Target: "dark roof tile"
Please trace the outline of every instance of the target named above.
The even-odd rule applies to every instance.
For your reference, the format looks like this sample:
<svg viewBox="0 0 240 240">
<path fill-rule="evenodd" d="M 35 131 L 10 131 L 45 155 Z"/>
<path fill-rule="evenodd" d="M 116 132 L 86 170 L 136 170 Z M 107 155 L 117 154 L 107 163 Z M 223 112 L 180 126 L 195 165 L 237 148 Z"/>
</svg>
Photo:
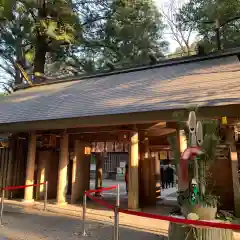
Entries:
<svg viewBox="0 0 240 240">
<path fill-rule="evenodd" d="M 190 104 L 196 105 L 211 106 L 235 104 L 239 104 L 240 100 L 240 65 L 237 56 L 224 57 L 217 59 L 211 59 L 203 61 L 180 64 L 149 69 L 145 69 L 140 71 L 90 78 L 84 80 L 70 81 L 47 85 L 40 86 L 17 91 L 9 96 L 1 99 L 0 108 L 1 113 L 0 118 L 0 123 L 9 123 L 29 121 L 57 119 L 126 113 L 146 111 L 175 109 L 184 108 Z"/>
</svg>

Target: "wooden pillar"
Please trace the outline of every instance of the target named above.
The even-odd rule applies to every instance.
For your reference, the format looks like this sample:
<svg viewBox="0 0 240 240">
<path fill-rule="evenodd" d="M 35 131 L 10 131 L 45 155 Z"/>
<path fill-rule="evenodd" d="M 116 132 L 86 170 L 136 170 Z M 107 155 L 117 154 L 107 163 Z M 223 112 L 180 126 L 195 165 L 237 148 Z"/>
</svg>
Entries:
<svg viewBox="0 0 240 240">
<path fill-rule="evenodd" d="M 139 161 L 139 147 L 138 132 L 133 132 L 135 133 L 132 133 L 130 144 L 130 148 L 129 169 L 129 181 L 128 204 L 128 208 L 131 209 L 138 209 L 139 207 Z"/>
<path fill-rule="evenodd" d="M 78 140 L 76 140 L 74 144 L 74 156 L 73 160 L 72 177 L 72 190 L 71 203 L 75 203 L 79 200 L 83 200 L 82 199 L 84 195 L 84 191 L 86 190 L 87 182 L 89 182 L 88 175 L 90 174 L 88 173 L 89 169 L 87 168 L 85 150 L 85 143 L 82 142 Z"/>
<path fill-rule="evenodd" d="M 14 165 L 16 157 L 16 144 L 17 140 L 16 135 L 13 134 L 10 139 L 10 147 L 9 158 L 7 170 L 8 171 L 7 174 L 6 186 L 11 186 L 13 185 L 14 173 L 13 168 L 14 170 Z M 8 199 L 10 196 L 10 191 L 6 191 L 5 195 Z"/>
<path fill-rule="evenodd" d="M 38 184 L 48 180 L 47 178 L 49 166 L 47 165 L 50 165 L 50 161 L 52 161 L 51 151 L 39 151 L 38 154 L 38 175 L 37 180 L 38 178 Z M 44 185 L 41 185 L 37 187 L 37 199 L 39 199 L 43 200 L 44 198 Z M 52 184 L 51 182 L 50 184 Z"/>
<path fill-rule="evenodd" d="M 160 164 L 160 160 L 159 153 L 157 152 L 153 155 L 155 155 L 155 171 L 156 187 L 156 198 L 159 199 L 160 199 L 161 193 L 161 177 Z"/>
<path fill-rule="evenodd" d="M 151 157 L 150 154 L 149 144 L 149 140 L 146 136 L 144 139 L 144 158 L 150 158 Z"/>
<path fill-rule="evenodd" d="M 187 140 L 184 130 L 181 130 L 177 131 L 177 138 L 179 139 L 179 143 L 180 155 L 180 157 L 183 152 L 184 152 L 187 147 Z M 178 175 L 177 173 L 178 177 L 178 189 L 179 191 L 183 191 L 186 190 L 183 182 L 182 181 L 180 171 L 181 173 L 181 164 L 178 164 L 178 169 L 177 167 Z"/>
<path fill-rule="evenodd" d="M 27 161 L 26 172 L 26 176 L 25 185 L 30 185 L 34 183 L 34 171 L 35 167 L 36 151 L 36 134 L 37 133 L 33 132 L 29 134 L 28 150 Z M 33 187 L 27 187 L 29 188 L 25 188 L 24 197 L 24 201 L 27 202 L 32 202 L 33 200 Z"/>
<path fill-rule="evenodd" d="M 146 168 L 146 163 L 145 159 L 146 159 L 151 156 L 150 155 L 149 144 L 149 140 L 146 136 L 146 132 L 140 131 L 139 134 L 138 139 L 139 137 L 139 143 L 138 147 L 139 151 L 139 207 L 144 207 L 147 205 L 148 191 L 148 180 L 147 171 L 144 170 L 145 166 Z"/>
<path fill-rule="evenodd" d="M 238 172 L 238 158 L 235 140 L 234 135 L 234 128 L 229 126 L 226 130 L 226 143 L 229 144 L 230 150 L 230 157 L 231 165 L 233 189 L 234 201 L 234 207 L 235 215 L 236 217 L 240 217 L 240 186 Z"/>
<path fill-rule="evenodd" d="M 84 186 L 84 190 L 89 190 L 90 188 L 90 169 L 91 157 L 91 153 L 87 153 L 87 155 L 85 152 L 85 157 L 84 164 L 85 174 L 84 179 L 85 177 Z"/>
<path fill-rule="evenodd" d="M 142 174 L 141 172 L 142 177 L 143 189 L 144 189 L 143 196 L 140 197 L 143 198 L 144 198 L 144 202 L 143 207 L 145 207 L 145 205 L 151 205 L 151 200 L 153 199 L 150 199 L 151 193 L 151 176 L 153 176 L 155 175 L 155 171 L 154 173 L 151 173 L 151 169 L 149 163 L 150 158 L 151 158 L 150 154 L 149 145 L 149 139 L 146 137 L 144 137 L 143 148 L 144 146 L 144 154 L 143 165 Z M 139 186 L 141 189 L 142 185 L 139 185 Z"/>
<path fill-rule="evenodd" d="M 69 144 L 69 137 L 67 133 L 65 132 L 64 132 L 62 137 L 61 135 L 60 150 L 59 162 L 58 177 L 57 198 L 57 204 L 65 204 L 66 202 L 67 181 L 67 169 L 69 158 L 68 146 Z"/>
<path fill-rule="evenodd" d="M 96 172 L 95 185 L 95 189 L 97 189 L 102 188 L 103 174 L 103 155 L 100 153 L 96 153 Z M 95 196 L 101 196 L 101 193 L 97 192 L 96 194 L 95 192 Z"/>
</svg>

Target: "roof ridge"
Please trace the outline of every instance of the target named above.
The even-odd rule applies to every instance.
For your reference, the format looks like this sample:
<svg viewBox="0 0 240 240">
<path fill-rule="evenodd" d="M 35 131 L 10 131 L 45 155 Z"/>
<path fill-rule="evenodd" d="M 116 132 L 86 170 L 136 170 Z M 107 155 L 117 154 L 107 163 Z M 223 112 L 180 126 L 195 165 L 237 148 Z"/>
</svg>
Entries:
<svg viewBox="0 0 240 240">
<path fill-rule="evenodd" d="M 226 51 L 222 50 L 221 52 L 214 52 L 207 55 L 197 55 L 182 57 L 180 58 L 168 59 L 157 64 L 124 69 L 120 69 L 115 71 L 109 72 L 102 72 L 89 75 L 82 74 L 82 75 L 75 76 L 62 79 L 60 77 L 57 81 L 52 81 L 52 80 L 32 85 L 32 86 L 27 85 L 27 84 L 16 89 L 16 91 L 18 90 L 22 90 L 30 88 L 48 85 L 58 84 L 66 82 L 78 81 L 88 79 L 102 77 L 115 75 L 140 71 L 153 69 L 170 66 L 182 64 L 186 64 L 194 62 L 199 62 L 213 59 L 217 59 L 219 58 L 232 56 L 240 54 L 240 48 L 236 48 L 232 50 L 234 51 Z"/>
</svg>

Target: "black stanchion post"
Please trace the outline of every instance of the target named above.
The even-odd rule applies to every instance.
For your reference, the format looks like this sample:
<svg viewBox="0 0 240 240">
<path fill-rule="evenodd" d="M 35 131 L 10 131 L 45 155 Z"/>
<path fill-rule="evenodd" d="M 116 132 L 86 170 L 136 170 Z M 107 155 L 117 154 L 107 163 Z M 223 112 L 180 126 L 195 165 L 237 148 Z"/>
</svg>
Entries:
<svg viewBox="0 0 240 240">
<path fill-rule="evenodd" d="M 3 188 L 2 190 L 1 199 L 1 203 L 0 218 L 0 226 L 3 226 L 3 215 L 4 201 L 5 190 Z"/>
<path fill-rule="evenodd" d="M 87 198 L 86 191 L 84 192 L 83 201 L 83 209 L 82 224 L 82 236 L 87 236 L 86 229 L 86 222 L 85 224 L 86 218 L 86 212 Z"/>
<path fill-rule="evenodd" d="M 45 188 L 44 195 L 44 211 L 46 211 L 47 207 L 47 199 L 48 185 L 48 181 L 46 181 L 45 183 L 45 187 L 44 190 Z"/>
<path fill-rule="evenodd" d="M 114 240 L 119 240 L 119 215 L 120 199 L 120 192 L 119 185 L 118 183 L 116 190 L 116 205 L 114 211 Z"/>
</svg>

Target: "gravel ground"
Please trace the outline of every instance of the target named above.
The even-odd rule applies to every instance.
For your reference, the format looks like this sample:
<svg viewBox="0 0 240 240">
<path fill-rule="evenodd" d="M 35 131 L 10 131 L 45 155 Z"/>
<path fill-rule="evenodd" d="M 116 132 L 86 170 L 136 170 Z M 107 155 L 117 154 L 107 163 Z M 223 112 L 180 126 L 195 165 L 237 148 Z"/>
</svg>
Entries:
<svg viewBox="0 0 240 240">
<path fill-rule="evenodd" d="M 15 240 L 59 240 L 80 240 L 84 239 L 95 240 L 112 240 L 113 229 L 112 225 L 99 222 L 92 221 L 87 223 L 87 229 L 88 237 L 82 237 L 81 235 L 82 227 L 80 219 L 47 212 L 42 212 L 35 210 L 29 208 L 25 209 L 14 207 L 9 207 L 5 208 L 3 225 L 0 229 L 0 240 L 6 240 L 4 239 Z M 150 240 L 159 240 L 164 239 L 164 237 L 156 234 L 144 232 L 139 229 L 120 227 L 120 240 L 125 239 Z"/>
</svg>

